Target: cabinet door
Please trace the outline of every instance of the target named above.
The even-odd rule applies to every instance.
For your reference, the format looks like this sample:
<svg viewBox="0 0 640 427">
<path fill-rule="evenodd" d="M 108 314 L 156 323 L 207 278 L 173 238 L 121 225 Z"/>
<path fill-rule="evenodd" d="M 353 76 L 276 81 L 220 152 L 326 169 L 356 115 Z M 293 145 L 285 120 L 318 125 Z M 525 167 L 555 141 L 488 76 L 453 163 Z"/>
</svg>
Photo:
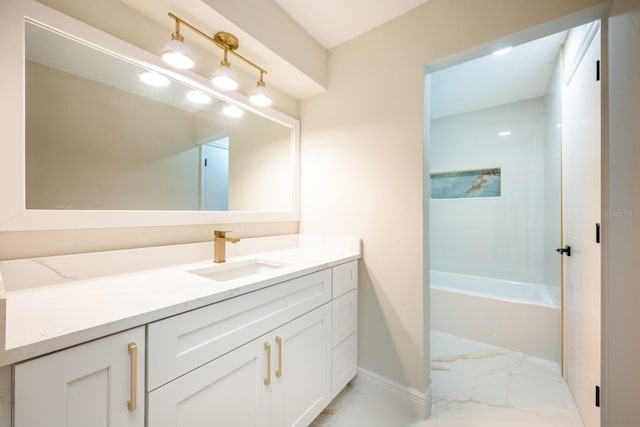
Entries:
<svg viewBox="0 0 640 427">
<path fill-rule="evenodd" d="M 266 338 L 261 337 L 242 346 L 164 385 L 149 393 L 148 404 L 148 427 L 208 427 L 212 426 L 227 427 L 256 427 L 269 426 L 269 409 L 270 385 L 264 383 L 269 374 L 267 368 L 269 351 L 273 360 L 273 348 Z"/>
<path fill-rule="evenodd" d="M 317 309 L 282 326 L 270 334 L 275 345 L 272 373 L 273 384 L 272 393 L 272 427 L 308 426 L 331 401 L 331 374 L 330 370 L 331 354 L 331 304 L 325 304 Z"/>
<path fill-rule="evenodd" d="M 144 427 L 144 385 L 145 336 L 144 327 L 134 329 L 15 365 L 14 371 L 15 385 L 14 427 L 34 427 L 38 426 L 57 427 Z M 136 407 L 130 407 L 135 399 Z M 131 392 L 136 397 L 132 400 Z"/>
</svg>

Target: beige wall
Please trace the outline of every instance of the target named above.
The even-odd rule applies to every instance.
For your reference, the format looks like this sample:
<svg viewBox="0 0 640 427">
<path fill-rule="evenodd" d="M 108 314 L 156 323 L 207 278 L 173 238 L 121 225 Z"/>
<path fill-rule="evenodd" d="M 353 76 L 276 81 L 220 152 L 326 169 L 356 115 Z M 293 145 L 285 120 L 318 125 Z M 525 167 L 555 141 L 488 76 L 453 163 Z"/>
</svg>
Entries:
<svg viewBox="0 0 640 427">
<path fill-rule="evenodd" d="M 329 91 L 325 94 L 303 101 L 301 107 L 302 135 L 302 232 L 358 235 L 363 238 L 363 258 L 360 277 L 359 342 L 360 366 L 422 392 L 428 384 L 428 336 L 423 315 L 428 298 L 423 289 L 423 189 L 423 126 L 424 66 L 437 60 L 599 3 L 599 0 L 541 0 L 533 2 L 529 0 L 431 0 L 414 10 L 330 51 L 329 62 Z"/>
</svg>

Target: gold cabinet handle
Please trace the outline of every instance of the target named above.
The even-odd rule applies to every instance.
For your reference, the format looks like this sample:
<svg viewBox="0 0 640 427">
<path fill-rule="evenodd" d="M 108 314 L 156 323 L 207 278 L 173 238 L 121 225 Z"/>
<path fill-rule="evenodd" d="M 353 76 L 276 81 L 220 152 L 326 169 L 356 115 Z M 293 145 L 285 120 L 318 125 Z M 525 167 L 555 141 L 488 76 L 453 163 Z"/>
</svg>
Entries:
<svg viewBox="0 0 640 427">
<path fill-rule="evenodd" d="M 137 407 L 137 346 L 135 342 L 133 342 L 128 344 L 128 352 L 130 356 L 130 399 L 128 402 L 128 407 L 129 411 L 135 411 Z"/>
<path fill-rule="evenodd" d="M 282 375 L 282 338 L 278 335 L 275 340 L 278 347 L 278 368 L 275 373 L 276 378 L 280 378 Z"/>
<path fill-rule="evenodd" d="M 267 342 L 264 343 L 264 348 L 267 352 L 267 375 L 264 380 L 264 384 L 266 385 L 270 385 L 271 381 L 271 353 L 270 344 Z"/>
</svg>

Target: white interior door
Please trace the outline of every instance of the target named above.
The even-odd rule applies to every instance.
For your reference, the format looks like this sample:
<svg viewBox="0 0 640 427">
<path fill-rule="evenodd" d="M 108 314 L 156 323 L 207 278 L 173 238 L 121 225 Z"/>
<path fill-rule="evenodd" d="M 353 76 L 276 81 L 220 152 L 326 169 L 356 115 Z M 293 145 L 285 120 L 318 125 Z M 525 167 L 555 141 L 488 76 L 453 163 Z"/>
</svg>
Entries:
<svg viewBox="0 0 640 427">
<path fill-rule="evenodd" d="M 202 209 L 209 211 L 228 211 L 229 166 L 229 145 L 228 136 L 202 146 L 202 201 Z"/>
<path fill-rule="evenodd" d="M 565 375 L 586 427 L 600 426 L 600 411 L 596 404 L 596 386 L 600 385 L 601 317 L 601 247 L 598 241 L 597 232 L 601 211 L 601 101 L 599 76 L 600 46 L 600 29 L 590 42 L 586 38 L 584 45 L 588 46 L 575 73 L 563 90 L 563 242 L 571 248 L 570 256 L 565 256 L 563 261 L 565 334 Z"/>
</svg>

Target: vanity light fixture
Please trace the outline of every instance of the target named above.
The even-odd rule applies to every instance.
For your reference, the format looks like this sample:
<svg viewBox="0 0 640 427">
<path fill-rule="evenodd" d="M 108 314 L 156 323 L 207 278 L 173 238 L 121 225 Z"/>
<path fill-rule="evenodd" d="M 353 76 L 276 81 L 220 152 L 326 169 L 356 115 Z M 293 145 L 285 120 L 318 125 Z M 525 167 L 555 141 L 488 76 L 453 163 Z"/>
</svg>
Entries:
<svg viewBox="0 0 640 427">
<path fill-rule="evenodd" d="M 188 99 L 192 102 L 196 103 L 197 104 L 207 104 L 211 102 L 211 97 L 203 92 L 198 90 L 194 90 L 187 92 L 186 97 Z"/>
<path fill-rule="evenodd" d="M 141 81 L 152 86 L 161 87 L 168 86 L 170 82 L 168 78 L 161 74 L 151 71 L 142 71 L 139 76 Z"/>
<path fill-rule="evenodd" d="M 251 92 L 248 99 L 257 106 L 267 106 L 272 103 L 272 99 L 271 95 L 267 89 L 263 77 L 268 72 L 261 67 L 236 52 L 239 46 L 238 39 L 232 34 L 225 32 L 218 32 L 212 37 L 203 32 L 194 26 L 171 13 L 167 15 L 175 21 L 175 32 L 171 34 L 172 39 L 167 44 L 162 51 L 162 58 L 168 64 L 178 68 L 191 68 L 193 65 L 193 59 L 184 42 L 184 38 L 179 32 L 179 25 L 182 24 L 199 35 L 210 41 L 223 50 L 224 55 L 219 68 L 215 71 L 211 77 L 212 83 L 219 88 L 225 90 L 236 90 L 239 85 L 238 80 L 231 69 L 231 65 L 228 59 L 228 54 L 230 53 L 259 71 L 260 76 L 256 86 Z M 181 67 L 182 64 L 191 66 Z"/>
<path fill-rule="evenodd" d="M 498 133 L 499 136 L 504 137 L 509 136 L 511 135 L 511 131 L 502 131 Z"/>
</svg>

